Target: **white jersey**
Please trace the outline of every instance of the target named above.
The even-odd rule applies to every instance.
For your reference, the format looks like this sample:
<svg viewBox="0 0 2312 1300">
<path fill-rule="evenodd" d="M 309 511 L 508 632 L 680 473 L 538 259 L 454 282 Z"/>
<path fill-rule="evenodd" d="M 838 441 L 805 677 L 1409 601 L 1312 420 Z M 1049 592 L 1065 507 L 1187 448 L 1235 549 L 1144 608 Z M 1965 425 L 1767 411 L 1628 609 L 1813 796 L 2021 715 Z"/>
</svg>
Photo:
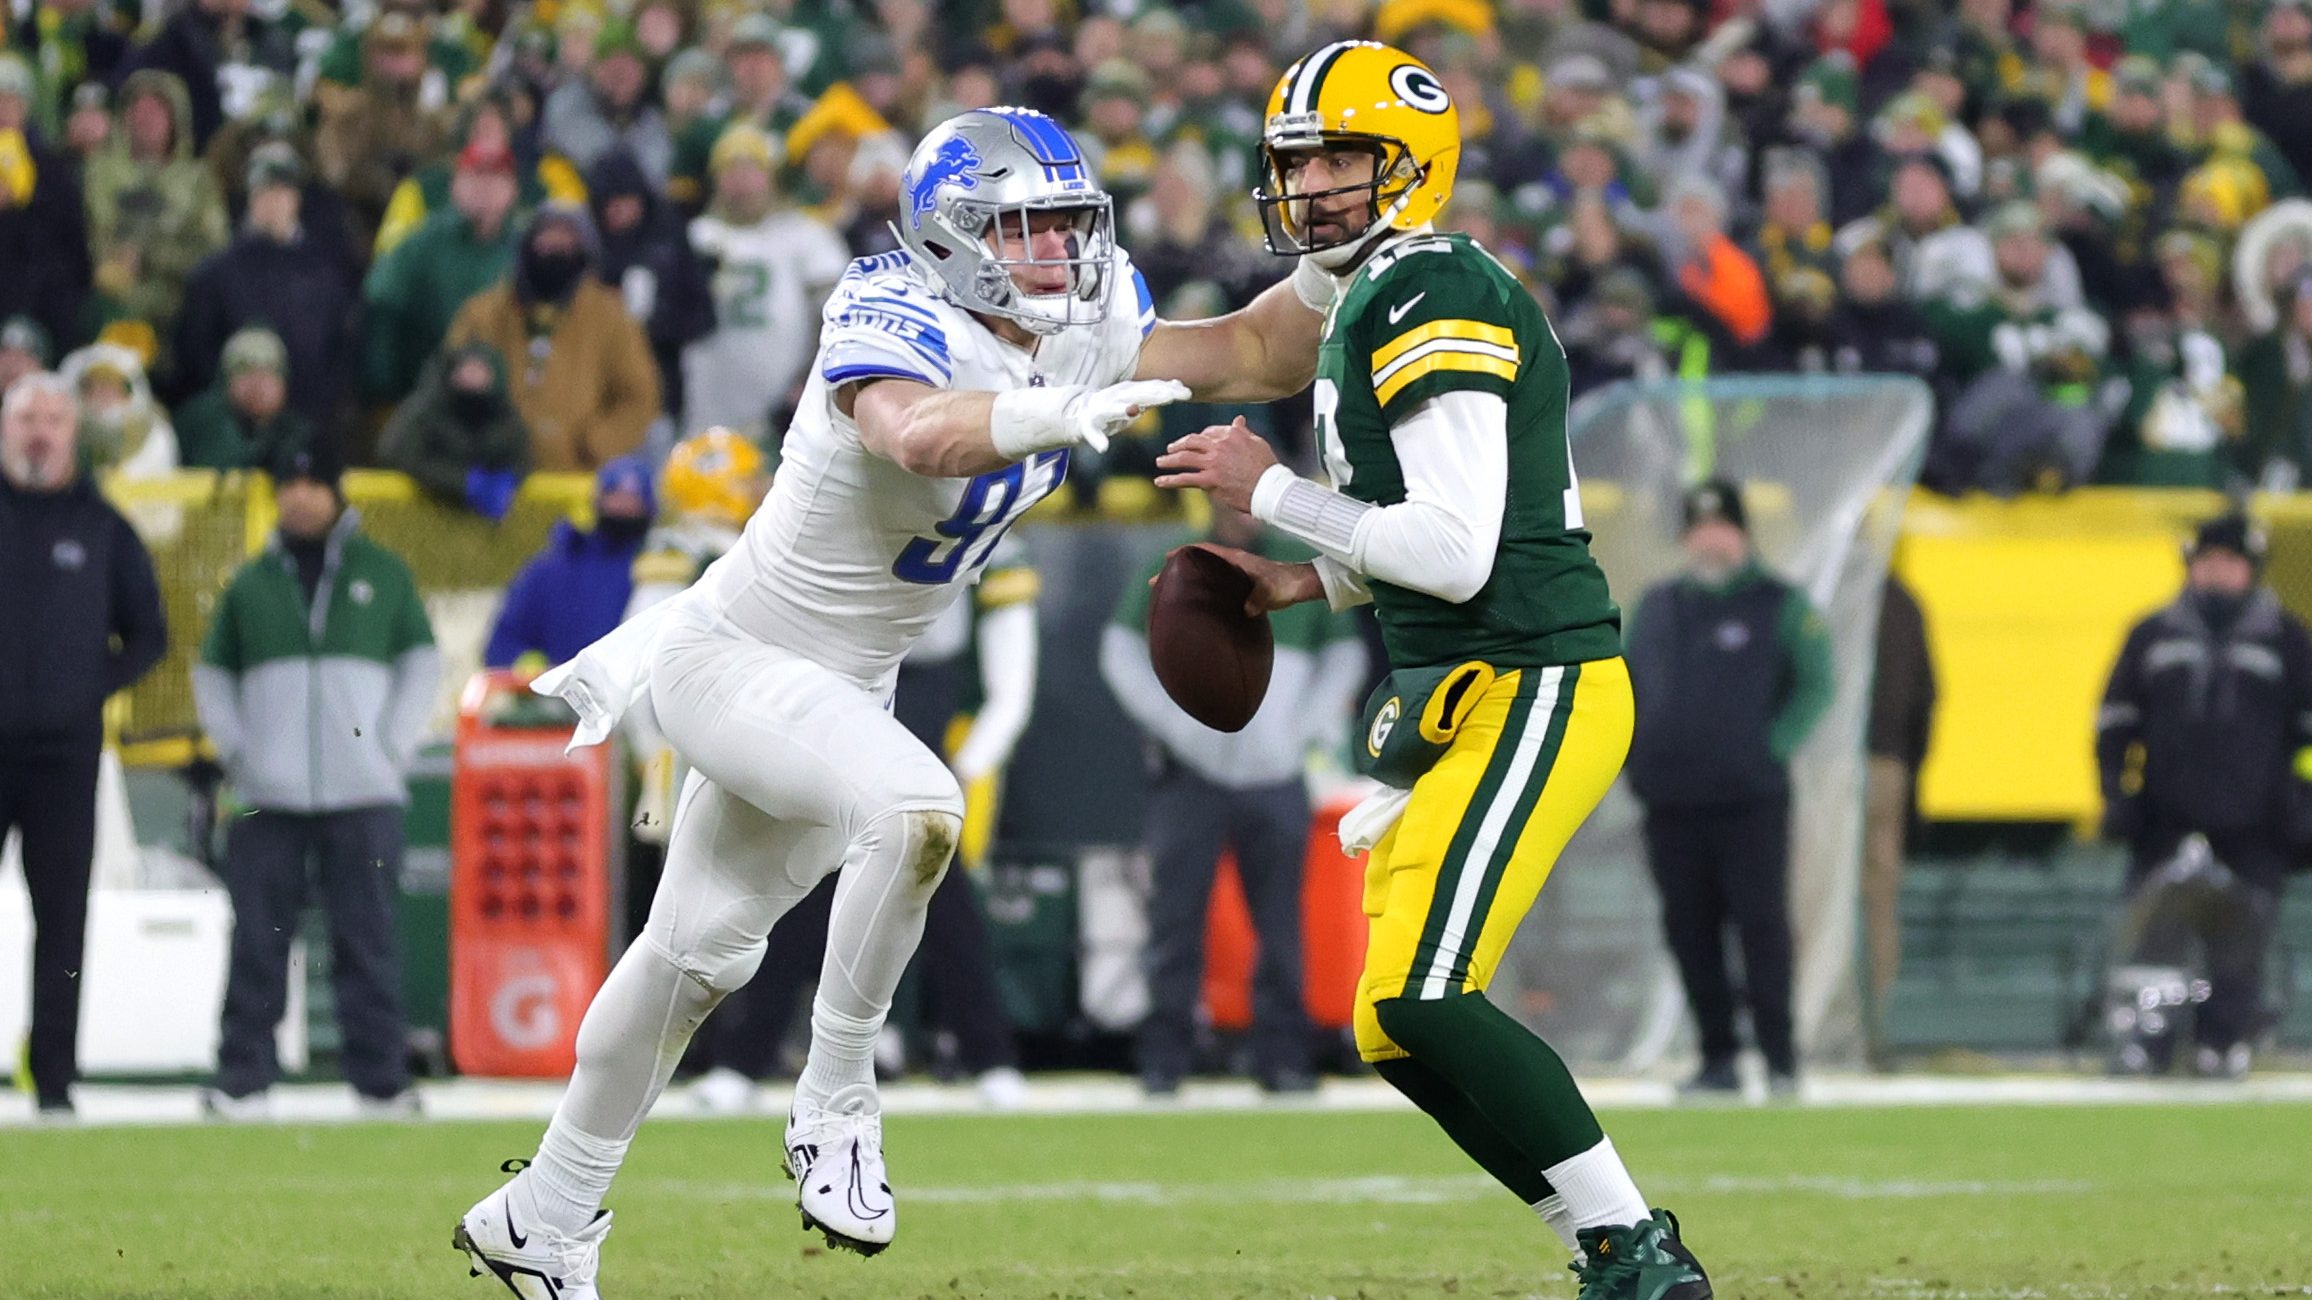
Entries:
<svg viewBox="0 0 2312 1300">
<path fill-rule="evenodd" d="M 707 607 L 744 635 L 793 651 L 880 695 L 917 637 L 977 578 L 1008 527 L 1063 481 L 1069 453 L 1055 450 L 971 479 L 920 477 L 865 449 L 855 422 L 836 408 L 833 395 L 845 384 L 876 376 L 899 377 L 946 389 L 1001 391 L 1046 384 L 1104 386 L 1130 379 L 1156 315 L 1145 283 L 1120 248 L 1114 257 L 1114 295 L 1105 322 L 1043 337 L 1032 353 L 1005 342 L 919 277 L 902 251 L 854 261 L 824 308 L 819 354 L 784 449 L 771 493 L 747 526 L 738 547 L 710 569 L 700 584 Z"/>
<path fill-rule="evenodd" d="M 698 254 L 718 264 L 712 282 L 715 331 L 684 348 L 682 360 L 685 385 L 684 427 L 692 432 L 720 424 L 755 436 L 765 430 L 774 406 L 793 389 L 810 361 L 809 315 L 824 292 L 844 274 L 849 258 L 843 243 L 824 223 L 802 212 L 776 212 L 755 224 L 739 226 L 710 215 L 692 221 L 688 236 Z"/>
</svg>

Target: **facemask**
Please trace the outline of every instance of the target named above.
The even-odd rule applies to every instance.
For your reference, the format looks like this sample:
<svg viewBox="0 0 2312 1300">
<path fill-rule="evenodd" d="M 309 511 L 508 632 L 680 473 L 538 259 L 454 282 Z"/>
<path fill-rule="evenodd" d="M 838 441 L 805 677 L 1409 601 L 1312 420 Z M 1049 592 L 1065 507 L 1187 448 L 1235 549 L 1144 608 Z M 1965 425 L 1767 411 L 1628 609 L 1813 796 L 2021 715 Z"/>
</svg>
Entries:
<svg viewBox="0 0 2312 1300">
<path fill-rule="evenodd" d="M 530 252 L 523 257 L 522 276 L 533 300 L 544 301 L 561 301 L 569 295 L 586 268 L 585 255 L 576 251 Z"/>
<path fill-rule="evenodd" d="M 650 528 L 651 520 L 645 517 L 603 516 L 598 519 L 597 530 L 604 537 L 616 543 L 624 544 L 640 540 Z"/>
<path fill-rule="evenodd" d="M 2215 630 L 2220 632 L 2228 629 L 2238 618 L 2248 600 L 2247 594 L 2210 590 L 2195 590 L 2193 600 L 2204 620 Z"/>
</svg>

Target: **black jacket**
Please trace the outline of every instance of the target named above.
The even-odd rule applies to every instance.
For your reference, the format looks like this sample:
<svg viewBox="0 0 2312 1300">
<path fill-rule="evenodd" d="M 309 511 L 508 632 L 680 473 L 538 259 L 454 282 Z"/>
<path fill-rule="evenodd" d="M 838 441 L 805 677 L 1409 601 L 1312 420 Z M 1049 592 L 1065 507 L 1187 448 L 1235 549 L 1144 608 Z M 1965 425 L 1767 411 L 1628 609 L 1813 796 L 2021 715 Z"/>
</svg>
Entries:
<svg viewBox="0 0 2312 1300">
<path fill-rule="evenodd" d="M 1866 734 L 1867 753 L 1899 760 L 1915 773 L 1928 751 L 1937 687 L 1922 611 L 1906 585 L 1890 573 L 1884 585 L 1877 634 L 1874 678 Z"/>
<path fill-rule="evenodd" d="M 2269 589 L 2258 588 L 2226 629 L 2213 626 L 2190 592 L 2132 629 L 2111 676 L 2099 717 L 2096 748 L 2109 834 L 2130 839 L 2150 825 L 2162 825 L 2206 832 L 2258 830 L 2301 838 L 2307 808 L 2301 783 L 2292 772 L 2296 751 L 2312 744 L 2312 636 Z"/>
<path fill-rule="evenodd" d="M 324 243 L 303 237 L 287 245 L 245 229 L 224 249 L 203 260 L 189 276 L 173 352 L 180 371 L 178 389 L 187 396 L 205 391 L 216 381 L 224 347 L 234 333 L 253 324 L 268 327 L 282 338 L 288 358 L 288 404 L 323 431 L 336 428 L 335 414 L 350 395 L 352 359 L 360 354 L 357 336 L 358 287 L 335 252 Z"/>
<path fill-rule="evenodd" d="M 1647 591 L 1629 625 L 1626 654 L 1635 697 L 1635 730 L 1627 767 L 1634 792 L 1649 809 L 1720 808 L 1787 799 L 1790 790 L 1787 763 L 1831 701 L 1831 657 L 1826 628 L 1801 591 L 1752 564 L 1718 587 L 1679 577 Z"/>
<path fill-rule="evenodd" d="M 1914 305 L 1898 299 L 1870 306 L 1843 300 L 1834 308 L 1825 331 L 1830 341 L 1828 356 L 1830 370 L 1843 374 L 1909 374 L 1931 382 L 1937 370 L 1938 351 L 1921 312 Z"/>
<path fill-rule="evenodd" d="M 22 313 L 46 327 L 60 355 L 81 337 L 81 313 L 91 285 L 88 235 L 78 161 L 38 139 L 37 132 L 27 129 L 26 138 L 35 171 L 34 191 L 29 204 L 0 207 L 0 250 L 5 250 L 6 270 L 0 273 L 0 320 Z"/>
<path fill-rule="evenodd" d="M 0 620 L 0 745 L 19 753 L 94 753 L 102 743 L 101 711 L 106 697 L 132 683 L 161 659 L 167 644 L 166 621 L 150 557 L 127 521 L 83 478 L 60 493 L 26 493 L 0 478 L 0 588 L 8 614 Z"/>
<path fill-rule="evenodd" d="M 647 335 L 660 372 L 663 409 L 679 413 L 683 400 L 682 350 L 714 329 L 714 305 L 708 268 L 690 247 L 687 223 L 673 205 L 660 197 L 637 161 L 625 149 L 615 149 L 598 160 L 587 176 L 590 205 L 601 245 L 595 271 L 601 280 L 624 295 L 631 313 L 638 306 L 648 308 L 636 317 Z M 624 232 L 611 232 L 603 218 L 610 199 L 621 196 L 640 197 L 646 210 L 640 224 Z"/>
</svg>

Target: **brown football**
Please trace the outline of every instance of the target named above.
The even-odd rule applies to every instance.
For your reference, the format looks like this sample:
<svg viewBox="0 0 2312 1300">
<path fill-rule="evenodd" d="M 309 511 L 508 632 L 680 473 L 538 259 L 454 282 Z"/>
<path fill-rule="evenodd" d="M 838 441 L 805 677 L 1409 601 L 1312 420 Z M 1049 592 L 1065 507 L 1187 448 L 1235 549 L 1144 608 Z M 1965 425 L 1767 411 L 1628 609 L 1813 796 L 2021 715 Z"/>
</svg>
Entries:
<svg viewBox="0 0 2312 1300">
<path fill-rule="evenodd" d="M 1243 607 L 1252 590 L 1252 579 L 1208 544 L 1193 544 L 1172 551 L 1156 579 L 1149 607 L 1147 637 L 1153 668 L 1168 694 L 1185 712 L 1204 725 L 1225 732 L 1241 731 L 1257 712 L 1269 684 L 1275 645 L 1267 616 L 1247 616 Z"/>
</svg>

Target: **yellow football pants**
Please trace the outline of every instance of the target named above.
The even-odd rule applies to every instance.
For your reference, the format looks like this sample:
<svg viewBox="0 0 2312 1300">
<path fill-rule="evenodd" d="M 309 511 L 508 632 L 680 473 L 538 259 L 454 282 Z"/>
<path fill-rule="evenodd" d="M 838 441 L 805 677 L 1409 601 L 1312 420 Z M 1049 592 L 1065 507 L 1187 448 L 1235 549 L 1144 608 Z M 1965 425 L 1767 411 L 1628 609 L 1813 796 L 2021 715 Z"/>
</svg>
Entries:
<svg viewBox="0 0 2312 1300">
<path fill-rule="evenodd" d="M 1394 998 L 1436 999 L 1486 988 L 1510 940 L 1573 833 L 1609 790 L 1627 755 L 1635 717 L 1630 680 L 1624 660 L 1614 658 L 1575 665 L 1502 671 L 1466 710 L 1446 752 L 1414 785 L 1404 816 L 1369 855 L 1364 895 L 1370 937 L 1353 1017 L 1359 1052 L 1367 1062 L 1405 1057 L 1380 1027 L 1374 1004 Z"/>
</svg>

